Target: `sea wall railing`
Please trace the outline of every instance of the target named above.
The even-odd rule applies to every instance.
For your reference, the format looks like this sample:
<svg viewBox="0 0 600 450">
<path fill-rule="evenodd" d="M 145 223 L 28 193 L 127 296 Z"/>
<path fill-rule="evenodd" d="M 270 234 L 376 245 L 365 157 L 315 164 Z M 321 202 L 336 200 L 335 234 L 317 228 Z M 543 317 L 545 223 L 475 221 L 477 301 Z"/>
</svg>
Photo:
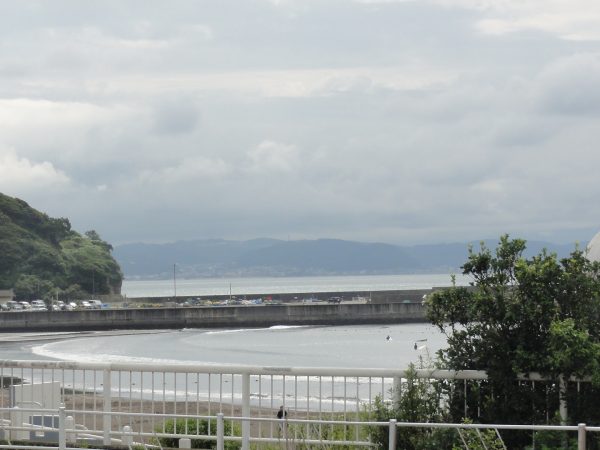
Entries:
<svg viewBox="0 0 600 450">
<path fill-rule="evenodd" d="M 240 440 L 243 448 L 248 450 L 250 442 L 279 442 L 282 438 L 282 430 L 275 416 L 281 406 L 287 413 L 287 424 L 293 424 L 286 432 L 286 439 L 305 442 L 351 442 L 355 445 L 373 445 L 365 438 L 367 426 L 385 426 L 368 422 L 370 409 L 378 397 L 383 402 L 393 402 L 401 392 L 402 382 L 408 370 L 239 366 L 227 365 L 111 363 L 52 361 L 22 361 L 0 360 L 0 430 L 12 441 L 41 440 L 59 429 L 62 420 L 71 417 L 65 426 L 99 444 L 108 445 L 124 434 L 135 435 L 138 441 L 148 443 L 160 437 L 218 439 L 220 424 L 216 417 L 222 417 L 224 440 Z M 465 393 L 469 383 L 485 382 L 487 375 L 481 371 L 454 371 L 431 369 L 416 369 L 413 376 L 423 379 L 453 380 L 463 384 Z M 200 431 L 198 417 L 206 422 L 205 430 Z M 541 378 L 531 373 L 527 378 L 529 383 Z M 176 420 L 182 421 L 183 430 L 177 429 Z M 399 422 L 396 426 L 412 426 Z M 465 413 L 469 406 L 465 400 Z M 57 411 L 66 413 L 64 418 Z"/>
</svg>

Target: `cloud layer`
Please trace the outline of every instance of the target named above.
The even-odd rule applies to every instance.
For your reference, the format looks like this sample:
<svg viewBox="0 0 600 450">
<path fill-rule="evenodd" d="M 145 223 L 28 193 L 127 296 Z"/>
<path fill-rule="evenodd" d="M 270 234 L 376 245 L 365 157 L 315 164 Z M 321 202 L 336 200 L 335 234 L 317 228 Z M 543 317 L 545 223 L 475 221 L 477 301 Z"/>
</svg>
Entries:
<svg viewBox="0 0 600 450">
<path fill-rule="evenodd" d="M 502 233 L 561 241 L 590 239 L 600 225 L 600 212 L 591 206 L 600 194 L 597 172 L 600 156 L 595 144 L 600 140 L 600 7 L 591 0 L 508 0 L 370 0 L 177 2 L 166 7 L 162 1 L 92 3 L 64 0 L 50 3 L 28 0 L 1 5 L 0 13 L 5 18 L 0 48 L 0 191 L 23 199 L 54 216 L 68 216 L 78 230 L 96 229 L 113 243 L 213 237 L 250 238 L 261 236 L 303 238 L 328 237 L 401 243 L 439 242 L 494 237 Z"/>
</svg>

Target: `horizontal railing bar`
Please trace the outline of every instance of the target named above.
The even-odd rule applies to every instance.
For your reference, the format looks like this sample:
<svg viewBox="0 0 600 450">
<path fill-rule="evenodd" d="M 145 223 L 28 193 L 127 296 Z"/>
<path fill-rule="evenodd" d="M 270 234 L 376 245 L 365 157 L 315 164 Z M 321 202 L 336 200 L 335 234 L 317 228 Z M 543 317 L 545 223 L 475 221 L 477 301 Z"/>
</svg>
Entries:
<svg viewBox="0 0 600 450">
<path fill-rule="evenodd" d="M 579 426 L 571 425 L 498 424 L 481 424 L 414 422 L 403 422 L 399 421 L 395 423 L 397 427 L 444 428 L 479 429 L 494 429 L 535 430 L 577 431 Z M 117 412 L 64 409 L 65 413 L 108 416 L 141 417 L 155 417 L 181 419 L 216 420 L 218 416 L 205 416 L 185 414 L 177 414 L 122 412 Z M 355 421 L 350 421 L 306 419 L 295 419 L 291 418 L 284 421 L 289 424 L 316 424 L 339 425 L 389 426 L 391 422 Z M 236 416 L 223 416 L 224 420 L 256 422 L 263 422 L 282 423 L 282 419 Z M 43 415 L 58 414 L 59 410 L 26 408 L 0 408 L 0 411 L 27 412 L 39 413 Z M 30 430 L 34 429 L 43 430 L 42 426 L 31 424 L 31 427 L 24 428 Z M 586 431 L 600 431 L 600 427 L 586 427 Z M 24 427 L 6 426 L 15 429 Z"/>
<path fill-rule="evenodd" d="M 381 378 L 405 377 L 412 372 L 417 378 L 426 379 L 484 380 L 488 379 L 486 371 L 481 370 L 414 369 L 404 368 L 396 369 L 374 368 L 313 367 L 290 367 L 268 366 L 183 364 L 176 363 L 166 364 L 161 364 L 161 372 L 170 373 L 203 373 L 207 374 L 256 375 L 326 376 Z M 82 370 L 112 371 L 117 372 L 129 371 L 138 372 L 156 372 L 156 364 L 124 362 L 100 363 L 88 362 L 37 360 L 0 360 L 0 368 Z M 518 374 L 516 379 L 522 381 L 553 381 L 552 377 L 546 377 L 536 372 L 524 374 Z M 578 382 L 585 382 L 590 381 L 590 377 L 578 378 L 570 376 L 569 381 Z"/>
<path fill-rule="evenodd" d="M 557 425 L 531 425 L 489 424 L 472 424 L 450 423 L 425 423 L 403 422 L 396 422 L 396 427 L 434 428 L 475 429 L 499 429 L 522 430 L 530 430 L 534 431 L 539 430 L 570 431 L 577 431 L 579 426 Z"/>
<path fill-rule="evenodd" d="M 57 450 L 57 446 L 52 447 L 50 446 L 45 446 L 33 445 L 29 446 L 25 445 L 16 445 L 0 444 L 0 448 L 4 449 L 27 450 Z M 72 447 L 68 447 L 68 450 L 95 450 L 89 447 L 85 448 Z"/>
</svg>

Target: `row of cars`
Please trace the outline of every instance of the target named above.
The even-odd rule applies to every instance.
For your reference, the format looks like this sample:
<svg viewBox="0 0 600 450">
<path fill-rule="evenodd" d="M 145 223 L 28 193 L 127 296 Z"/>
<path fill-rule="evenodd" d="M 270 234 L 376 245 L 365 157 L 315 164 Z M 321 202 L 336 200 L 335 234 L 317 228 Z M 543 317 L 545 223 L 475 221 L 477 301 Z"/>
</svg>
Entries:
<svg viewBox="0 0 600 450">
<path fill-rule="evenodd" d="M 4 304 L 0 305 L 0 309 L 3 311 L 48 311 L 48 304 L 43 300 L 32 300 L 31 302 L 23 301 L 8 301 Z M 99 300 L 83 300 L 85 301 L 74 302 L 52 301 L 50 305 L 49 305 L 52 311 L 64 311 L 80 309 L 101 309 L 103 303 Z"/>
</svg>

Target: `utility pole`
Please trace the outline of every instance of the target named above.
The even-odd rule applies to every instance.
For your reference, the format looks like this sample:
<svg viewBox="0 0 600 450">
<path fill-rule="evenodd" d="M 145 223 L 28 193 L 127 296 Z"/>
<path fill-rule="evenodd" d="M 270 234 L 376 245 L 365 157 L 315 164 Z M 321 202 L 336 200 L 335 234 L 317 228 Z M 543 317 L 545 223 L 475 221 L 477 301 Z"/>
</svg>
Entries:
<svg viewBox="0 0 600 450">
<path fill-rule="evenodd" d="M 176 301 L 177 295 L 176 276 L 176 263 L 174 263 L 173 266 L 173 277 L 174 293 L 174 297 Z"/>
</svg>

